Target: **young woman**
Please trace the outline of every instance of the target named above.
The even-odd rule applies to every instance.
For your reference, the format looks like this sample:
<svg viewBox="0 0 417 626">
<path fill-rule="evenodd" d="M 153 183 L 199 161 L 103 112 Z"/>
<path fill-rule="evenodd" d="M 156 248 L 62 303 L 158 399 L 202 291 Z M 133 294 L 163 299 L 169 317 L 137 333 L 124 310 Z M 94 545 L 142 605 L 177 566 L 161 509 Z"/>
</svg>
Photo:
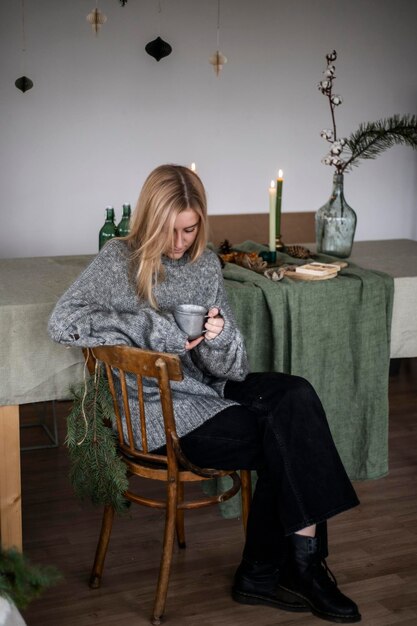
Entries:
<svg viewBox="0 0 417 626">
<path fill-rule="evenodd" d="M 57 303 L 49 322 L 49 333 L 54 340 L 68 345 L 90 347 L 102 344 L 126 344 L 180 355 L 185 380 L 173 384 L 173 400 L 178 432 L 184 452 L 192 462 L 204 467 L 257 470 L 258 479 L 252 503 L 242 561 L 235 574 L 232 596 L 238 603 L 265 604 L 289 611 L 310 611 L 320 618 L 341 623 L 359 622 L 361 618 L 356 604 L 340 592 L 324 561 L 327 555 L 326 519 L 359 503 L 335 448 L 321 403 L 311 385 L 305 379 L 280 373 L 249 373 L 244 342 L 228 303 L 218 257 L 206 248 L 207 218 L 205 190 L 199 177 L 185 166 L 163 165 L 151 172 L 144 184 L 132 219 L 130 236 L 110 241 Z M 173 309 L 181 303 L 199 304 L 209 312 L 204 334 L 191 342 L 178 327 L 173 316 Z M 164 431 L 156 389 L 148 388 L 146 397 L 153 428 L 149 448 L 161 452 L 164 447 Z M 140 440 L 139 428 L 134 435 Z"/>
</svg>

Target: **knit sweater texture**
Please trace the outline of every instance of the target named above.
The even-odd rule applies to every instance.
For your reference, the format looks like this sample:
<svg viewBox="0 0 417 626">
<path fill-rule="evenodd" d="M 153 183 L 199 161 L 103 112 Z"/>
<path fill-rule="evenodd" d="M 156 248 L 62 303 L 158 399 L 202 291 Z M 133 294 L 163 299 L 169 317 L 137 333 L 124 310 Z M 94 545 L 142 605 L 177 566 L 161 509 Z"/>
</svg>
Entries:
<svg viewBox="0 0 417 626">
<path fill-rule="evenodd" d="M 151 350 L 178 354 L 182 364 L 184 380 L 171 383 L 174 409 L 178 435 L 184 436 L 227 407 L 237 403 L 224 399 L 223 392 L 226 380 L 243 380 L 248 372 L 248 361 L 243 339 L 228 303 L 219 261 L 214 253 L 207 249 L 196 261 L 191 262 L 188 254 L 177 260 L 162 256 L 164 276 L 153 289 L 159 310 L 152 308 L 147 301 L 138 297 L 130 266 L 128 246 L 122 241 L 115 239 L 107 244 L 58 301 L 49 320 L 48 331 L 52 339 L 66 345 L 85 347 L 101 345 L 128 345 Z M 224 320 L 224 326 L 220 334 L 212 340 L 204 340 L 194 349 L 188 351 L 184 348 L 188 337 L 176 324 L 173 314 L 174 307 L 182 303 L 193 303 L 207 308 L 218 307 Z M 147 379 L 144 386 L 149 449 L 153 450 L 165 444 L 165 435 L 158 388 L 155 382 Z M 128 376 L 129 402 L 133 419 L 135 440 L 140 447 L 141 442 L 136 395 L 133 378 Z"/>
</svg>

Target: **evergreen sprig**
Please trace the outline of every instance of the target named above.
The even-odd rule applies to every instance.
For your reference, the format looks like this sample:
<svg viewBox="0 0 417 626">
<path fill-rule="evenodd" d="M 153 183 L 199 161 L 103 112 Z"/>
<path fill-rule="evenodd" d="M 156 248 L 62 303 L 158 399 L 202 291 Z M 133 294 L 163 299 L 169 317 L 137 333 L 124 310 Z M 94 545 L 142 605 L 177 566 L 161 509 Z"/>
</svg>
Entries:
<svg viewBox="0 0 417 626">
<path fill-rule="evenodd" d="M 334 82 L 336 78 L 334 62 L 337 58 L 337 54 L 334 50 L 326 56 L 327 66 L 318 87 L 322 94 L 327 97 L 331 114 L 332 128 L 322 130 L 320 134 L 330 145 L 330 150 L 322 160 L 323 164 L 334 166 L 338 175 L 348 171 L 359 164 L 360 159 L 374 159 L 385 150 L 393 146 L 402 144 L 417 149 L 417 115 L 396 115 L 374 122 L 362 123 L 356 131 L 346 138 L 338 138 L 335 113 L 337 107 L 341 105 L 343 101 L 341 96 L 333 92 Z"/>
<path fill-rule="evenodd" d="M 56 568 L 49 566 L 32 565 L 28 559 L 15 549 L 5 550 L 0 550 L 0 595 L 7 597 L 10 600 L 20 609 L 24 609 L 30 602 L 41 594 L 46 588 L 56 584 L 63 578 Z"/>
<path fill-rule="evenodd" d="M 374 122 L 362 123 L 356 132 L 352 133 L 350 137 L 346 139 L 346 146 L 351 154 L 347 159 L 344 170 L 358 165 L 359 159 L 374 159 L 378 156 L 385 150 L 397 144 L 407 145 L 417 150 L 417 115 L 394 115 L 394 116 Z"/>
<path fill-rule="evenodd" d="M 73 400 L 72 408 L 67 418 L 67 433 L 66 442 L 71 460 L 70 479 L 76 495 L 82 499 L 88 498 L 96 505 L 112 505 L 118 513 L 125 512 L 130 503 L 122 496 L 128 487 L 127 468 L 117 451 L 117 440 L 111 425 L 114 420 L 113 405 L 107 381 L 103 376 L 90 376 L 84 383 L 71 389 Z"/>
</svg>

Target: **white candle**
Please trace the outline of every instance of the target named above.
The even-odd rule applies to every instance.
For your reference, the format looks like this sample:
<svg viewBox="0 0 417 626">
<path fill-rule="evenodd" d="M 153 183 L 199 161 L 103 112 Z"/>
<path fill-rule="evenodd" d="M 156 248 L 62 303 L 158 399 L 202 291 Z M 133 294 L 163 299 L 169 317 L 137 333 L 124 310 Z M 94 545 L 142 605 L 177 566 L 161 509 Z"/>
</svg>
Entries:
<svg viewBox="0 0 417 626">
<path fill-rule="evenodd" d="M 276 251 L 276 192 L 275 181 L 271 179 L 271 183 L 269 189 L 269 245 L 270 251 Z"/>
</svg>

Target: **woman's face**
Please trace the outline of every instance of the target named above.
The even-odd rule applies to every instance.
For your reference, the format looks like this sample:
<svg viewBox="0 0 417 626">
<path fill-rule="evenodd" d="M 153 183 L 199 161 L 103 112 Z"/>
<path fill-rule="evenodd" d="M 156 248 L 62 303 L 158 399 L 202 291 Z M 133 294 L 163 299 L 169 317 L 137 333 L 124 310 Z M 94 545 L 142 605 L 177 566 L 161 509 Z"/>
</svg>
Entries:
<svg viewBox="0 0 417 626">
<path fill-rule="evenodd" d="M 165 253 L 170 259 L 180 259 L 184 254 L 192 245 L 197 237 L 200 218 L 193 209 L 189 208 L 181 212 L 177 217 L 174 224 L 174 231 L 172 241 L 172 245 Z"/>
</svg>

